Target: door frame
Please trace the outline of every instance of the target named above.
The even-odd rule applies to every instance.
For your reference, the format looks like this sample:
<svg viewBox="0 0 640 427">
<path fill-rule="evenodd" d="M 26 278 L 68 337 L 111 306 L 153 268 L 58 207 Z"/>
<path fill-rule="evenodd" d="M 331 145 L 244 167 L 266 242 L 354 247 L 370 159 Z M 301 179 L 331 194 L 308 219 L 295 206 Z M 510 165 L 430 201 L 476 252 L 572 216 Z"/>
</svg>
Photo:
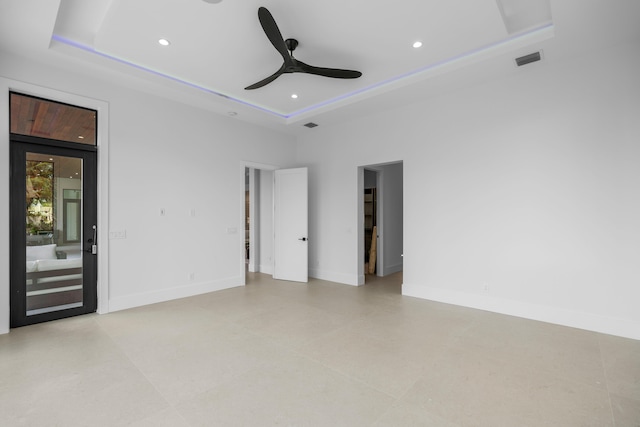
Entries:
<svg viewBox="0 0 640 427">
<path fill-rule="evenodd" d="M 83 146 L 79 144 L 64 143 L 28 136 L 16 135 L 11 140 L 11 192 L 14 197 L 10 200 L 10 222 L 23 225 L 12 227 L 10 239 L 11 249 L 18 248 L 18 252 L 12 251 L 10 255 L 11 298 L 10 296 L 11 327 L 19 327 L 79 315 L 92 313 L 97 310 L 97 258 L 90 254 L 84 254 L 82 258 L 82 296 L 82 306 L 60 310 L 49 311 L 27 316 L 26 273 L 25 269 L 26 255 L 24 249 L 26 245 L 26 231 L 24 227 L 25 205 L 17 201 L 24 202 L 26 189 L 25 174 L 27 153 L 45 154 L 57 157 L 70 157 L 82 160 L 82 206 L 83 218 L 82 237 L 79 242 L 81 251 L 85 251 L 87 244 L 86 238 L 93 236 L 92 227 L 97 225 L 97 193 L 89 190 L 97 189 L 97 151 L 94 146 Z"/>
<path fill-rule="evenodd" d="M 357 189 L 358 193 L 357 199 L 358 203 L 357 237 L 358 241 L 358 267 L 357 272 L 358 276 L 358 286 L 365 284 L 365 279 L 366 273 L 364 270 L 364 255 L 366 251 L 364 244 L 364 191 L 365 187 L 364 180 L 364 171 L 368 170 L 376 172 L 376 218 L 377 234 L 376 267 L 376 276 L 384 277 L 384 208 L 384 180 L 383 178 L 384 170 L 377 165 L 358 166 Z"/>
<path fill-rule="evenodd" d="M 260 170 L 255 168 L 247 168 L 249 176 L 249 257 L 248 272 L 259 272 L 259 242 L 261 233 L 258 225 L 260 221 L 258 216 L 260 200 L 259 193 L 259 180 L 257 176 Z"/>
<path fill-rule="evenodd" d="M 358 285 L 365 285 L 364 264 L 362 261 L 364 257 L 364 172 L 365 168 L 377 172 L 377 192 L 378 200 L 377 209 L 378 219 L 377 224 L 380 237 L 379 241 L 377 262 L 379 266 L 376 276 L 384 276 L 399 271 L 395 266 L 391 266 L 385 265 L 385 257 L 389 260 L 395 257 L 385 253 L 385 245 L 389 250 L 385 237 L 393 244 L 395 236 L 385 236 L 388 230 L 394 231 L 390 228 L 395 223 L 394 218 L 395 214 L 393 206 L 388 206 L 388 200 L 393 199 L 392 193 L 387 192 L 393 190 L 392 183 L 390 187 L 390 172 L 388 166 L 401 164 L 404 172 L 404 160 L 396 160 L 387 162 L 360 166 L 357 169 L 357 222 L 357 273 Z M 403 216 L 399 217 L 404 224 L 404 201 L 403 202 Z M 404 199 L 404 177 L 402 183 L 403 201 Z M 403 263 L 401 261 L 400 265 L 402 270 Z M 404 238 L 404 225 L 402 235 Z M 400 256 L 402 259 L 403 255 L 401 252 Z"/>
<path fill-rule="evenodd" d="M 241 194 L 241 205 L 239 227 L 237 227 L 241 257 L 240 268 L 241 286 L 246 285 L 246 272 L 245 268 L 246 260 L 245 237 L 246 203 L 245 199 L 246 173 L 245 168 L 257 170 L 261 170 L 274 171 L 281 168 L 279 166 L 248 161 L 240 161 Z M 250 188 L 250 209 L 259 209 L 256 205 L 257 197 L 255 189 L 252 192 Z M 256 218 L 254 214 L 250 218 L 250 230 L 255 230 L 255 225 L 253 222 Z M 271 200 L 271 208 L 273 211 L 273 194 Z M 250 239 L 250 244 L 257 239 Z M 230 233 L 229 228 L 226 232 Z M 252 205 L 256 208 L 251 208 Z"/>
<path fill-rule="evenodd" d="M 100 225 L 98 232 L 98 240 L 100 244 L 98 260 L 98 273 L 97 290 L 98 302 L 97 313 L 102 314 L 109 312 L 109 275 L 109 235 L 108 231 L 109 221 L 108 205 L 109 167 L 109 104 L 105 101 L 69 93 L 16 80 L 0 77 L 0 154 L 0 170 L 10 170 L 10 164 L 9 93 L 12 91 L 91 109 L 98 111 L 97 138 L 98 155 L 97 160 L 97 181 L 98 195 L 97 220 Z M 9 174 L 0 174 L 0 233 L 0 334 L 8 333 L 10 322 L 10 308 L 9 301 L 10 291 L 9 262 L 10 246 L 9 242 L 10 226 L 9 203 L 3 203 L 9 200 Z"/>
</svg>

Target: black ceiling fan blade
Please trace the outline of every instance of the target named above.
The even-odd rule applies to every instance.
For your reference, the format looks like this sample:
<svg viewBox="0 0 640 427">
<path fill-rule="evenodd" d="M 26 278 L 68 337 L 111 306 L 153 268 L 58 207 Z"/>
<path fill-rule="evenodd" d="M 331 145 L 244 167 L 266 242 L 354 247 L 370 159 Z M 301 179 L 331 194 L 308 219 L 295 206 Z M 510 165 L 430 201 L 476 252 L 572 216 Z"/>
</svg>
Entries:
<svg viewBox="0 0 640 427">
<path fill-rule="evenodd" d="M 298 60 L 297 63 L 299 67 L 301 72 L 318 75 L 326 77 L 345 79 L 351 79 L 358 78 L 363 74 L 358 71 L 341 69 L 329 68 L 317 67 L 306 64 Z"/>
<path fill-rule="evenodd" d="M 283 64 L 280 69 L 270 76 L 262 80 L 247 87 L 245 87 L 245 90 L 251 90 L 260 88 L 270 83 L 283 74 L 285 69 L 285 65 Z"/>
<path fill-rule="evenodd" d="M 287 63 L 291 60 L 286 44 L 278 27 L 271 13 L 264 7 L 259 7 L 258 14 L 259 20 L 264 31 L 267 37 L 275 48 L 282 56 Z"/>
</svg>

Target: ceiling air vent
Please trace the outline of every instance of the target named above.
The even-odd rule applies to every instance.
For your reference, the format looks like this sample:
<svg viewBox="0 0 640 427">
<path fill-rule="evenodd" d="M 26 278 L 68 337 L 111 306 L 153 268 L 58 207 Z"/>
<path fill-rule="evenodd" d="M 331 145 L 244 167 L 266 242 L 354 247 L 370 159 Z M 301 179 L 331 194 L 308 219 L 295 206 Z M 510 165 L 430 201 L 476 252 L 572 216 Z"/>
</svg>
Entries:
<svg viewBox="0 0 640 427">
<path fill-rule="evenodd" d="M 541 53 L 540 51 L 519 57 L 515 59 L 517 66 L 521 66 L 534 62 L 540 61 L 541 59 Z"/>
<path fill-rule="evenodd" d="M 313 128 L 319 126 L 315 123 L 311 122 L 304 124 L 304 126 L 309 128 Z"/>
</svg>

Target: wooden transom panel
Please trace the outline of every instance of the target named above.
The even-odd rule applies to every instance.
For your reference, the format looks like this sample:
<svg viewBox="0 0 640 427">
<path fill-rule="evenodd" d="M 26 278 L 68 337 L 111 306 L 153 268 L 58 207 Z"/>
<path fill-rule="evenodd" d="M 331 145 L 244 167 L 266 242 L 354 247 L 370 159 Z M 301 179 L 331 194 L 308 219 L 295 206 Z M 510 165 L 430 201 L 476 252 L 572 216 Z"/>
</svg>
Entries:
<svg viewBox="0 0 640 427">
<path fill-rule="evenodd" d="M 16 93 L 10 93 L 10 131 L 14 134 L 24 135 L 96 146 L 97 111 L 80 107 Z"/>
</svg>

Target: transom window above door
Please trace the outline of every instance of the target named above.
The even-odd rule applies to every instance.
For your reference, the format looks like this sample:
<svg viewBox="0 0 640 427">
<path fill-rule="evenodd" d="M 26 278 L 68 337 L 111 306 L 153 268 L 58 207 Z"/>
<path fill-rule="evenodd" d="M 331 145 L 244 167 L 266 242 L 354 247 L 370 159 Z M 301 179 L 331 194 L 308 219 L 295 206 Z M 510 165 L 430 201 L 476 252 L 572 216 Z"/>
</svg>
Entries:
<svg viewBox="0 0 640 427">
<path fill-rule="evenodd" d="M 10 96 L 10 133 L 18 135 L 23 135 L 96 146 L 97 136 L 97 111 L 67 104 L 12 92 Z"/>
</svg>

